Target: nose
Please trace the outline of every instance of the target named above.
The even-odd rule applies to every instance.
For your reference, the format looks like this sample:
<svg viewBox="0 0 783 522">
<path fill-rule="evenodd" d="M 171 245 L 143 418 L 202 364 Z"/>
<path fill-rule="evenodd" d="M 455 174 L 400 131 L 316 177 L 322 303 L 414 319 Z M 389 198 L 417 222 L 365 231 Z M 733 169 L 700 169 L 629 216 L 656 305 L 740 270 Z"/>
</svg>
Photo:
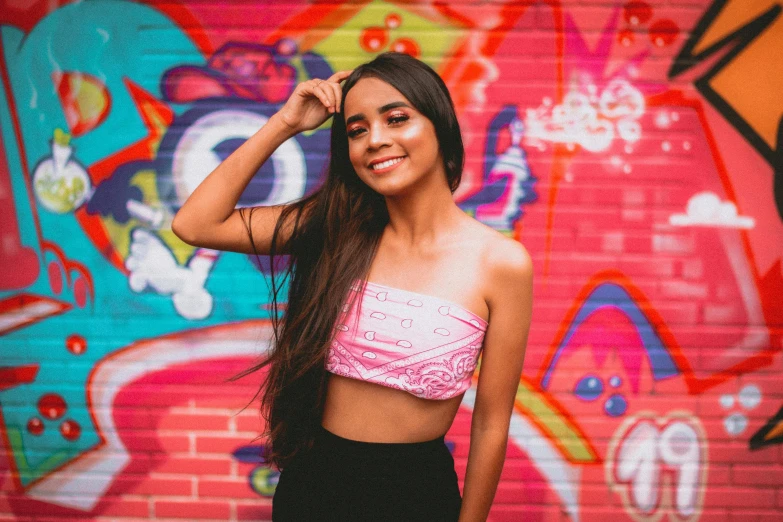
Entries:
<svg viewBox="0 0 783 522">
<path fill-rule="evenodd" d="M 368 131 L 368 148 L 372 150 L 377 150 L 385 146 L 388 146 L 392 143 L 387 129 L 383 122 L 378 121 L 372 124 Z"/>
</svg>

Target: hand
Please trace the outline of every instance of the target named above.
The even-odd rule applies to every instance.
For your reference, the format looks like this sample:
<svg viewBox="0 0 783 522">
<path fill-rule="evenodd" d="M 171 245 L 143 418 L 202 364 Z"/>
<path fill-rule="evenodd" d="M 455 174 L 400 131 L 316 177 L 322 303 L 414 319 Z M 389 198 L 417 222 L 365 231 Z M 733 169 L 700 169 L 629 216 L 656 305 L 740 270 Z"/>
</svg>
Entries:
<svg viewBox="0 0 783 522">
<path fill-rule="evenodd" d="M 329 78 L 325 80 L 319 79 L 312 79 L 298 84 L 294 91 L 284 105 L 278 112 L 277 116 L 296 133 L 317 128 L 331 115 L 341 112 L 342 86 L 339 84 L 351 74 L 351 70 L 337 71 Z"/>
</svg>

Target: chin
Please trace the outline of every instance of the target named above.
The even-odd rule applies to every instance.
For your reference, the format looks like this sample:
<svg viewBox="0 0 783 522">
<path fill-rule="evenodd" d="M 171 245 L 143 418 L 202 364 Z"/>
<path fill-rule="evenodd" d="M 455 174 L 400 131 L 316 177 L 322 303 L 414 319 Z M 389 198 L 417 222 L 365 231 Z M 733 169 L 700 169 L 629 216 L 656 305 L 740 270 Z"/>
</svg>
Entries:
<svg viewBox="0 0 783 522">
<path fill-rule="evenodd" d="M 390 180 L 373 180 L 369 183 L 365 182 L 367 186 L 377 193 L 383 196 L 395 196 L 400 195 L 406 191 L 409 187 L 408 184 L 402 184 L 398 182 Z"/>
<path fill-rule="evenodd" d="M 405 192 L 405 187 L 401 187 L 389 185 L 381 184 L 380 185 L 372 186 L 371 187 L 375 192 L 385 197 L 393 197 L 403 195 Z"/>
<path fill-rule="evenodd" d="M 381 186 L 376 188 L 375 190 L 382 195 L 388 197 L 401 197 L 409 195 L 414 192 L 416 188 L 415 184 L 407 183 L 403 184 L 397 184 Z"/>
</svg>

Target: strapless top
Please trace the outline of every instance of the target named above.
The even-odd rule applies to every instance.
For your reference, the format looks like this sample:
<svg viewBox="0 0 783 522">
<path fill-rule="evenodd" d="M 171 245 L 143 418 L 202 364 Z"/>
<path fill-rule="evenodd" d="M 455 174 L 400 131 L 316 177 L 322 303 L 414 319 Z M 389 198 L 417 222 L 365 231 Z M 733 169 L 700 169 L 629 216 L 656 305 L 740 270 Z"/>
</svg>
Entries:
<svg viewBox="0 0 783 522">
<path fill-rule="evenodd" d="M 488 322 L 472 312 L 452 302 L 436 297 L 367 281 L 361 295 L 357 296 L 352 307 L 345 305 L 329 348 L 325 364 L 328 372 L 405 391 L 421 398 L 445 400 L 465 392 L 470 386 L 481 350 Z M 361 280 L 357 279 L 352 286 L 350 295 L 361 290 Z"/>
</svg>

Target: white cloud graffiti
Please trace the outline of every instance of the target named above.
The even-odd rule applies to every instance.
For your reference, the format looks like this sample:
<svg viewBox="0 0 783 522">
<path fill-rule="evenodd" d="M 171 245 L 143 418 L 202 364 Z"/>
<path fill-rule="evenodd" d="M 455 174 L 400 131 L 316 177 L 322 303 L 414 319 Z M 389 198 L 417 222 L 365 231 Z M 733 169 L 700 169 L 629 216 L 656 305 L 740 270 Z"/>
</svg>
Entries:
<svg viewBox="0 0 783 522">
<path fill-rule="evenodd" d="M 688 201 L 685 213 L 670 215 L 669 224 L 676 226 L 706 226 L 749 229 L 755 227 L 755 221 L 753 217 L 738 215 L 736 205 L 729 201 L 723 201 L 715 194 L 706 190 L 693 195 Z"/>
</svg>

